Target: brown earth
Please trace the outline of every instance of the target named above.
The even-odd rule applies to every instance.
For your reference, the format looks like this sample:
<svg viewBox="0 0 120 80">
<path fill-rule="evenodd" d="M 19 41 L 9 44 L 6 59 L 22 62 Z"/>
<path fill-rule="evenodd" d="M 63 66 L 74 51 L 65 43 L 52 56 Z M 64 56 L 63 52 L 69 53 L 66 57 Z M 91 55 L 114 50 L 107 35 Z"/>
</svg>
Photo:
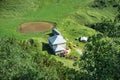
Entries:
<svg viewBox="0 0 120 80">
<path fill-rule="evenodd" d="M 54 26 L 54 24 L 53 23 L 45 22 L 30 22 L 22 24 L 21 23 L 19 30 L 21 33 L 30 33 L 43 32 L 47 31 L 53 28 Z"/>
</svg>

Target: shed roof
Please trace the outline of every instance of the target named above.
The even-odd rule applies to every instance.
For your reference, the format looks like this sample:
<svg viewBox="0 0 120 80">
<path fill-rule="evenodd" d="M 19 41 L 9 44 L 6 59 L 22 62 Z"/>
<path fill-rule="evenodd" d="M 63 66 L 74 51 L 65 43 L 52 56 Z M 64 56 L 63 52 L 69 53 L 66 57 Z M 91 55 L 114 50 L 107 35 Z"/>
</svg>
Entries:
<svg viewBox="0 0 120 80">
<path fill-rule="evenodd" d="M 50 37 L 49 40 L 52 45 L 59 44 L 66 43 L 66 40 L 60 35 L 57 35 Z"/>
<path fill-rule="evenodd" d="M 88 37 L 81 37 L 81 39 L 79 40 L 84 41 L 88 41 Z"/>
<path fill-rule="evenodd" d="M 61 34 L 58 30 L 54 28 L 52 31 L 55 35 L 56 34 L 60 35 Z"/>
</svg>

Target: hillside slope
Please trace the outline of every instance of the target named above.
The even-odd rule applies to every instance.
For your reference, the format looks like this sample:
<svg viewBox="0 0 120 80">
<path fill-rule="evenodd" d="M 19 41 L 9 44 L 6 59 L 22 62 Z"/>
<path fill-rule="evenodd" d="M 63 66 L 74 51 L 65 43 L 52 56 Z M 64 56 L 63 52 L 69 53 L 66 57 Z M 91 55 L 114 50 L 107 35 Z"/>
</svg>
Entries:
<svg viewBox="0 0 120 80">
<path fill-rule="evenodd" d="M 0 3 L 0 36 L 13 36 L 21 40 L 33 38 L 40 40 L 40 42 L 45 42 L 45 43 L 49 42 L 47 40 L 49 36 L 48 34 L 52 31 L 30 34 L 22 34 L 18 31 L 19 27 L 22 23 L 29 22 L 43 21 L 54 22 L 57 24 L 56 28 L 60 31 L 67 41 L 68 42 L 67 45 L 70 41 L 73 45 L 71 46 L 75 46 L 78 45 L 78 48 L 83 49 L 84 49 L 84 47 L 85 43 L 81 43 L 77 41 L 75 41 L 75 38 L 77 38 L 81 36 L 90 36 L 98 33 L 100 33 L 86 26 L 86 24 L 97 23 L 95 22 L 100 22 L 102 18 L 106 18 L 111 19 L 113 20 L 116 15 L 117 12 L 115 8 L 114 10 L 113 7 L 107 7 L 103 9 L 100 9 L 91 7 L 91 3 L 92 4 L 94 0 L 54 0 L 21 0 L 1 0 Z M 73 55 L 77 55 L 75 49 L 72 49 L 72 53 Z M 71 62 L 72 61 L 68 61 L 67 63 Z M 42 48 L 42 45 L 39 47 Z M 63 62 L 65 62 L 64 60 Z"/>
<path fill-rule="evenodd" d="M 102 17 L 110 18 L 113 19 L 116 12 L 112 9 L 110 8 L 106 10 L 107 9 L 103 10 L 105 9 L 102 10 L 91 8 L 90 5 L 91 4 L 93 0 L 83 0 L 85 1 L 79 0 L 80 1 L 76 0 L 75 1 L 69 0 L 60 0 L 62 1 L 56 0 L 51 0 L 53 1 L 48 0 L 42 1 L 44 0 L 30 0 L 32 1 L 26 0 L 22 0 L 24 1 L 18 0 L 14 0 L 6 1 L 8 0 L 3 1 L 0 3 L 0 36 L 7 35 L 14 35 L 19 38 L 28 38 L 32 36 L 37 37 L 40 35 L 41 35 L 41 33 L 31 34 L 20 34 L 17 29 L 18 29 L 19 25 L 25 22 L 38 21 L 47 21 L 56 22 L 58 27 L 59 25 L 63 30 L 65 27 L 66 24 L 67 26 L 67 21 L 68 19 L 71 24 L 73 22 L 80 25 L 71 25 L 74 27 L 75 26 L 82 26 L 77 28 L 79 29 L 84 28 L 86 27 L 82 27 L 84 24 L 89 23 L 96 22 L 100 20 L 101 20 Z M 89 30 L 88 32 L 88 34 L 86 34 L 87 32 L 82 31 L 83 34 L 87 35 L 88 35 L 89 33 Z M 87 29 L 90 30 L 87 28 L 85 29 Z M 64 22 L 64 26 L 63 24 Z"/>
</svg>

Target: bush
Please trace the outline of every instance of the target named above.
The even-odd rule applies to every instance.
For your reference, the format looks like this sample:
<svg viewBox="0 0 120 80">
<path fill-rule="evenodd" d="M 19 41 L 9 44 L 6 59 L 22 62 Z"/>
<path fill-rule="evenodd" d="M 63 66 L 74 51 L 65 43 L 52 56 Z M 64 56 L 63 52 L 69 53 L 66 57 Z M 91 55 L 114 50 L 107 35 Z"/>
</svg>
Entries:
<svg viewBox="0 0 120 80">
<path fill-rule="evenodd" d="M 112 20 L 104 20 L 101 22 L 97 23 L 88 25 L 89 27 L 94 29 L 102 33 L 106 36 L 115 38 L 120 37 L 120 26 L 117 26 L 115 22 L 112 22 Z"/>
</svg>

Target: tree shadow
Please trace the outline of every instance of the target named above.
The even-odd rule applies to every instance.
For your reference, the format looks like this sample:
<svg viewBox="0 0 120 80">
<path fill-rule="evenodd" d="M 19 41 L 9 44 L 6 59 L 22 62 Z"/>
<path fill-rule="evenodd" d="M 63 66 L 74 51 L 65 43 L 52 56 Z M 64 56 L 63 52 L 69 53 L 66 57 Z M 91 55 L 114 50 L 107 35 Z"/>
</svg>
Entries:
<svg viewBox="0 0 120 80">
<path fill-rule="evenodd" d="M 50 37 L 54 36 L 53 33 L 48 33 L 47 35 Z"/>
<path fill-rule="evenodd" d="M 46 43 L 42 42 L 42 51 L 47 51 L 49 55 L 50 54 L 54 55 L 54 53 L 52 49 L 51 48 L 48 43 Z"/>
</svg>

